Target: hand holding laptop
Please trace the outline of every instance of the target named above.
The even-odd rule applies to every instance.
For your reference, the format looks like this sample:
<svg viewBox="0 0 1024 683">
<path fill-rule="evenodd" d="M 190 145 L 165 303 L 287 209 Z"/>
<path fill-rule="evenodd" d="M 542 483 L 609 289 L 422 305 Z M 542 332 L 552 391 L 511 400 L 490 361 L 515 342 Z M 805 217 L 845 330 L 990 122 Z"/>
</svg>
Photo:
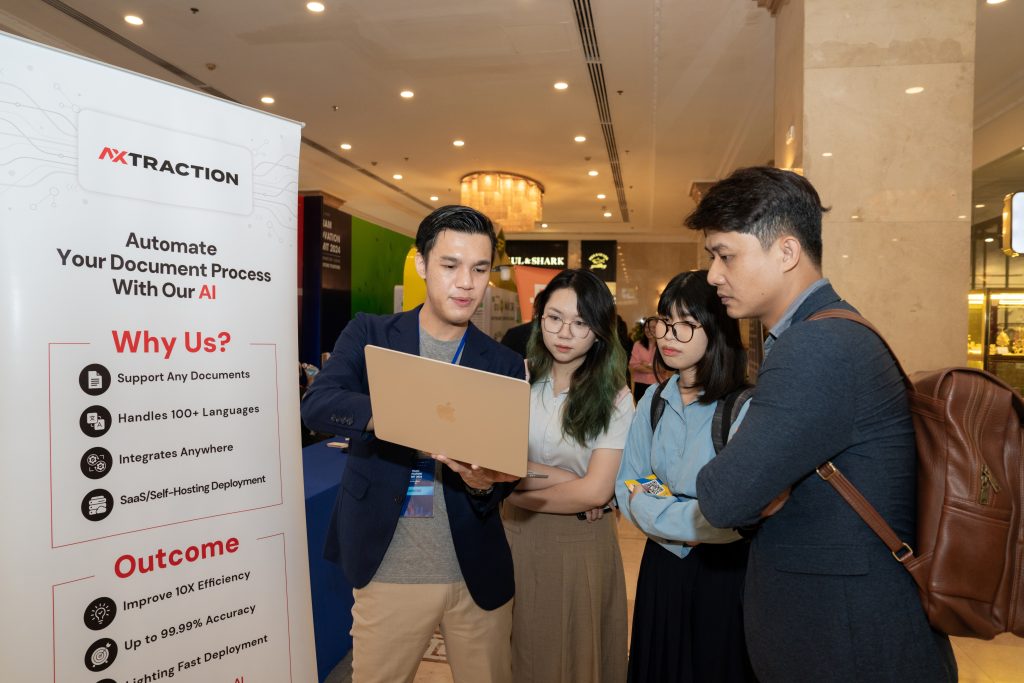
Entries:
<svg viewBox="0 0 1024 683">
<path fill-rule="evenodd" d="M 475 489 L 488 489 L 496 483 L 513 482 L 520 478 L 475 465 L 452 459 L 440 454 L 431 454 L 433 459 L 446 465 L 453 471 L 460 475 L 468 487 Z"/>
</svg>

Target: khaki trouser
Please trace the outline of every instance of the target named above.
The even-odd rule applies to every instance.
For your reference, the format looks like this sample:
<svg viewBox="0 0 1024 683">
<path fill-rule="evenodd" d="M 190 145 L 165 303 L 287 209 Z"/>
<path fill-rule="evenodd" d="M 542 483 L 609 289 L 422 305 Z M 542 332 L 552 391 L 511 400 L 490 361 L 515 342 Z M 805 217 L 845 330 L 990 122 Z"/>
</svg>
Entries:
<svg viewBox="0 0 1024 683">
<path fill-rule="evenodd" d="M 510 638 L 513 600 L 492 611 L 482 610 L 473 600 L 464 582 L 449 584 L 399 584 L 372 582 L 363 588 L 353 590 L 353 683 L 411 683 L 435 628 L 439 624 L 445 642 L 448 659 L 455 683 L 511 683 Z"/>
</svg>

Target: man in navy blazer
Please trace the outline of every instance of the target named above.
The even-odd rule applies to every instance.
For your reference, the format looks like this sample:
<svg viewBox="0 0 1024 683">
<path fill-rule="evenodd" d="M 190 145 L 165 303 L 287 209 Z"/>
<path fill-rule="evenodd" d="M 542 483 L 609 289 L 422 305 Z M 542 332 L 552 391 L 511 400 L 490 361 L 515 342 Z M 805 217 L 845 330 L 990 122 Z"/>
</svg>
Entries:
<svg viewBox="0 0 1024 683">
<path fill-rule="evenodd" d="M 765 167 L 741 169 L 711 188 L 685 224 L 703 232 L 711 262 L 708 275 L 732 318 L 758 318 L 769 333 L 756 390 L 742 426 L 726 447 L 698 473 L 697 493 L 703 515 L 718 528 L 755 525 L 767 507 L 789 497 L 778 512 L 764 520 L 751 545 L 744 600 L 745 629 L 752 666 L 762 683 L 955 681 L 958 675 L 948 638 L 930 629 L 910 575 L 855 512 L 814 470 L 830 459 L 864 494 L 902 539 L 913 539 L 916 523 L 916 456 L 913 430 L 903 383 L 894 361 L 879 338 L 857 323 L 835 319 L 806 321 L 815 311 L 832 308 L 852 309 L 821 276 L 821 216 L 825 210 L 811 183 L 795 173 Z"/>
<path fill-rule="evenodd" d="M 496 506 L 512 489 L 514 478 L 437 456 L 426 454 L 375 437 L 363 347 L 370 344 L 518 378 L 524 378 L 524 360 L 483 333 L 469 322 L 488 286 L 496 239 L 490 219 L 466 206 L 441 207 L 422 221 L 416 236 L 416 268 L 426 282 L 426 301 L 419 309 L 390 316 L 358 315 L 342 330 L 331 357 L 303 399 L 301 415 L 308 426 L 318 431 L 350 436 L 349 454 L 325 549 L 327 558 L 339 561 L 354 589 L 353 626 L 353 682 L 358 683 L 411 681 L 436 625 L 440 624 L 446 643 L 448 658 L 456 681 L 505 683 L 511 680 L 509 637 L 514 586 L 512 560 Z M 406 502 L 414 477 L 419 485 L 434 480 L 427 512 Z"/>
</svg>

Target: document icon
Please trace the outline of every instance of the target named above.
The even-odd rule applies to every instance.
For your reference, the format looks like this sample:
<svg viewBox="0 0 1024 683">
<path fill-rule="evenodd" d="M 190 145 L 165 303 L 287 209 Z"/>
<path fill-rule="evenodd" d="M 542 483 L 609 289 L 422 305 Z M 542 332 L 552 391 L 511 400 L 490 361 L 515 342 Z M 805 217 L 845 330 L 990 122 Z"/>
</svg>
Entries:
<svg viewBox="0 0 1024 683">
<path fill-rule="evenodd" d="M 103 387 L 103 378 L 101 374 L 92 370 L 88 370 L 88 388 L 93 390 L 102 389 Z"/>
</svg>

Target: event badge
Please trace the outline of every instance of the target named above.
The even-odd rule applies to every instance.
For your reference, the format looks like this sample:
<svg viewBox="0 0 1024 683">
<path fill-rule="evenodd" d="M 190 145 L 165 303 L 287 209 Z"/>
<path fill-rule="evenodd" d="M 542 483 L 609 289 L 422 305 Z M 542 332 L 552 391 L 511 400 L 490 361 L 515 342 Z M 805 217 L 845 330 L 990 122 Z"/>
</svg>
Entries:
<svg viewBox="0 0 1024 683">
<path fill-rule="evenodd" d="M 417 458 L 415 465 L 411 471 L 409 483 L 401 513 L 401 517 L 416 518 L 428 518 L 433 516 L 433 503 L 435 480 L 435 461 L 430 458 Z"/>
</svg>

